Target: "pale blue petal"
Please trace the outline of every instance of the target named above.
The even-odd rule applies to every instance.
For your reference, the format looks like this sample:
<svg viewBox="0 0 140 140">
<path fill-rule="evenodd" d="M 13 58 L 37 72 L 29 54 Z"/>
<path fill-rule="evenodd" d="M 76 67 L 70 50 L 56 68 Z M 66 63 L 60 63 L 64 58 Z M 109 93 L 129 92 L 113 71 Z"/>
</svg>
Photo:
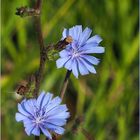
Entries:
<svg viewBox="0 0 140 140">
<path fill-rule="evenodd" d="M 73 59 L 72 58 L 70 59 L 65 63 L 64 67 L 69 70 L 73 69 L 72 68 L 73 63 Z"/>
<path fill-rule="evenodd" d="M 32 133 L 30 133 L 32 129 L 26 128 L 25 127 L 25 131 L 28 136 L 32 135 L 30 134 Z"/>
<path fill-rule="evenodd" d="M 86 63 L 84 59 L 80 58 L 83 63 L 86 67 L 91 73 L 95 73 L 96 75 L 96 71 L 94 67 L 88 63 L 87 62 Z"/>
<path fill-rule="evenodd" d="M 64 111 L 67 111 L 68 110 L 66 106 L 67 105 L 60 105 L 47 112 L 45 113 L 49 116 L 48 117 L 53 115 L 58 114 Z"/>
<path fill-rule="evenodd" d="M 90 38 L 86 41 L 87 45 L 89 43 L 98 43 L 99 44 L 102 40 L 102 38 L 98 35 L 96 35 Z"/>
<path fill-rule="evenodd" d="M 54 132 L 61 135 L 64 134 L 65 129 L 61 127 L 57 127 L 54 131 L 56 131 Z"/>
<path fill-rule="evenodd" d="M 74 58 L 72 65 L 72 71 L 75 77 L 78 78 L 78 69 L 77 62 Z"/>
<path fill-rule="evenodd" d="M 56 118 L 60 119 L 59 118 L 61 119 L 63 119 L 61 118 L 66 119 L 70 117 L 70 113 L 68 112 L 60 112 L 62 113 L 51 115 L 53 116 L 49 116 L 48 119 L 52 119 Z"/>
<path fill-rule="evenodd" d="M 69 57 L 65 57 L 63 58 L 59 58 L 56 62 L 57 68 L 59 68 L 63 67 L 66 62 L 71 58 Z"/>
<path fill-rule="evenodd" d="M 36 104 L 34 104 L 36 100 L 34 99 L 29 99 L 31 100 L 27 100 L 24 104 L 25 109 L 32 115 L 34 115 L 35 109 L 34 105 Z"/>
<path fill-rule="evenodd" d="M 30 125 L 32 126 L 36 125 L 32 122 L 32 119 L 28 119 L 30 118 L 23 120 L 24 127 L 26 127 Z"/>
<path fill-rule="evenodd" d="M 37 101 L 37 106 L 41 108 L 43 101 L 46 95 L 45 92 L 46 91 L 42 91 L 40 95 L 38 96 Z"/>
<path fill-rule="evenodd" d="M 62 99 L 58 97 L 55 97 L 46 107 L 45 112 L 47 112 L 57 106 L 61 103 Z"/>
<path fill-rule="evenodd" d="M 80 46 L 85 44 L 87 40 L 90 36 L 92 31 L 90 28 L 85 28 L 85 29 L 81 35 L 80 34 L 79 44 Z"/>
<path fill-rule="evenodd" d="M 46 122 L 50 123 L 55 125 L 62 126 L 66 124 L 66 120 L 64 119 L 58 119 L 54 118 L 56 119 L 47 119 Z"/>
<path fill-rule="evenodd" d="M 29 137 L 31 134 L 31 133 L 35 126 L 36 125 L 32 124 L 30 125 L 26 125 L 25 130 L 25 131 Z"/>
<path fill-rule="evenodd" d="M 44 108 L 43 107 L 48 105 L 51 101 L 53 96 L 53 94 L 52 94 L 48 92 L 47 92 L 46 96 L 45 96 L 43 101 L 42 102 L 42 106 L 40 107 Z"/>
<path fill-rule="evenodd" d="M 73 27 L 69 29 L 69 35 L 74 39 L 72 40 L 77 40 L 77 34 L 75 30 L 75 27 Z"/>
<path fill-rule="evenodd" d="M 48 129 L 52 131 L 54 131 L 58 126 L 55 125 L 51 123 L 47 122 L 45 122 L 47 129 Z"/>
<path fill-rule="evenodd" d="M 25 103 L 25 102 L 28 100 L 24 99 L 21 101 L 21 105 Z"/>
<path fill-rule="evenodd" d="M 15 117 L 17 122 L 23 121 L 23 120 L 27 119 L 27 116 L 24 115 L 20 113 L 16 113 Z"/>
<path fill-rule="evenodd" d="M 72 46 L 71 51 L 73 47 L 74 50 L 77 49 L 79 45 L 78 42 L 74 41 L 73 43 L 72 41 L 71 48 Z"/>
<path fill-rule="evenodd" d="M 81 57 L 85 60 L 91 63 L 91 64 L 98 65 L 99 61 L 100 63 L 99 59 L 98 59 L 95 57 L 88 55 L 82 55 Z"/>
<path fill-rule="evenodd" d="M 84 54 L 97 53 L 104 53 L 105 50 L 104 47 L 90 47 L 87 49 L 83 50 L 82 54 L 83 53 Z M 88 43 L 87 46 L 88 48 Z"/>
<path fill-rule="evenodd" d="M 36 107 L 35 109 L 36 103 L 36 99 L 29 99 L 31 100 L 27 100 L 26 103 L 24 103 L 26 110 L 30 110 L 28 111 L 34 116 L 35 111 L 36 113 Z"/>
<path fill-rule="evenodd" d="M 60 56 L 63 57 L 68 57 L 69 55 L 69 50 L 68 52 L 65 48 L 65 50 L 63 50 L 60 52 L 59 53 Z"/>
<path fill-rule="evenodd" d="M 56 106 L 60 104 L 62 100 L 61 98 L 57 96 L 57 97 L 54 98 L 51 102 L 51 104 L 55 104 Z"/>
<path fill-rule="evenodd" d="M 40 130 L 38 126 L 34 127 L 34 128 L 31 133 L 36 136 L 39 136 L 40 134 Z"/>
<path fill-rule="evenodd" d="M 67 37 L 68 35 L 68 29 L 64 28 L 63 33 L 62 32 L 63 39 Z"/>
<path fill-rule="evenodd" d="M 42 126 L 40 126 L 41 129 L 45 136 L 49 138 L 50 139 L 52 139 L 52 137 L 48 130 Z"/>
<path fill-rule="evenodd" d="M 99 46 L 98 45 L 97 43 L 89 43 L 87 44 L 86 44 L 81 47 L 80 47 L 78 51 L 81 52 L 83 52 L 84 54 L 84 52 L 93 48 L 94 50 L 94 48 Z"/>
<path fill-rule="evenodd" d="M 69 52 L 71 51 L 71 44 L 69 44 L 67 45 L 65 50 Z"/>
<path fill-rule="evenodd" d="M 88 70 L 87 69 L 80 59 L 77 59 L 78 63 L 78 66 L 80 74 L 83 75 L 89 74 Z"/>
<path fill-rule="evenodd" d="M 74 27 L 74 34 L 76 34 L 75 39 L 76 40 L 78 41 L 81 33 L 82 33 L 82 26 L 81 25 L 77 25 L 75 26 Z"/>
<path fill-rule="evenodd" d="M 26 116 L 30 116 L 31 115 L 25 108 L 23 102 L 22 104 L 18 104 L 18 111 L 22 114 Z"/>
<path fill-rule="evenodd" d="M 58 134 L 63 134 L 65 130 L 65 129 L 59 126 L 54 125 L 50 123 L 46 123 L 47 128 L 51 130 L 52 131 L 56 132 Z"/>
</svg>

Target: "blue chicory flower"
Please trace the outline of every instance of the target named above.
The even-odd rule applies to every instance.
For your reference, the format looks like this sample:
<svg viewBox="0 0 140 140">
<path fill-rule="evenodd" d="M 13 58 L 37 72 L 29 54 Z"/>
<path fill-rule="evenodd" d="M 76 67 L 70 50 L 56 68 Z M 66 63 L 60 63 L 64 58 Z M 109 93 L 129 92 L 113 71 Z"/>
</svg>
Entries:
<svg viewBox="0 0 140 140">
<path fill-rule="evenodd" d="M 92 30 L 89 28 L 85 28 L 85 29 L 82 33 L 82 27 L 81 25 L 77 25 L 69 29 L 64 29 L 62 36 L 63 36 L 62 39 L 67 38 L 65 37 L 71 36 L 73 40 L 69 45 L 67 45 L 66 49 L 63 50 L 59 53 L 60 57 L 56 62 L 57 68 L 65 67 L 65 68 L 69 70 L 78 78 L 79 72 L 82 76 L 83 75 L 89 74 L 89 72 L 94 73 L 96 73 L 96 71 L 93 65 L 97 65 L 99 63 L 99 59 L 98 59 L 90 54 L 95 53 L 104 53 L 104 47 L 99 46 L 99 43 L 103 40 L 97 35 L 96 35 L 90 38 L 90 37 Z"/>
<path fill-rule="evenodd" d="M 29 135 L 34 134 L 32 135 L 39 136 L 42 132 L 47 137 L 50 139 L 52 139 L 51 132 L 54 132 L 58 134 L 63 134 L 65 129 L 61 126 L 64 126 L 66 123 L 68 117 L 69 119 L 70 113 L 66 111 L 68 110 L 66 106 L 67 105 L 60 105 L 61 101 L 62 101 L 61 98 L 57 97 L 56 97 L 53 99 L 52 100 L 53 94 L 42 92 L 41 93 L 37 99 L 27 99 L 29 100 L 24 99 L 21 103 L 18 104 L 18 109 L 19 113 L 16 113 L 16 121 L 19 122 L 23 122 L 25 128 L 25 132 Z"/>
</svg>

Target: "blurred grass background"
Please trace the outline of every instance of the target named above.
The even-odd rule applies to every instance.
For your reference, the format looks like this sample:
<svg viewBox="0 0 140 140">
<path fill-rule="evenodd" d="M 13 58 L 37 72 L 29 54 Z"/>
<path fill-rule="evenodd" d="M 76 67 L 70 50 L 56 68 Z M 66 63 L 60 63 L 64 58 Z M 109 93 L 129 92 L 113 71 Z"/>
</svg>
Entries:
<svg viewBox="0 0 140 140">
<path fill-rule="evenodd" d="M 103 39 L 102 45 L 106 49 L 105 54 L 97 56 L 101 59 L 101 63 L 96 67 L 97 71 L 96 75 L 92 74 L 85 76 L 80 76 L 78 80 L 72 75 L 70 80 L 68 89 L 66 95 L 65 101 L 70 109 L 71 115 L 71 119 L 67 127 L 67 130 L 64 136 L 59 138 L 65 140 L 87 140 L 80 130 L 75 134 L 71 131 L 70 126 L 73 122 L 75 116 L 84 115 L 85 119 L 82 125 L 96 140 L 138 140 L 138 101 L 139 103 L 138 94 L 138 49 L 139 36 L 138 29 L 138 0 L 81 0 L 58 0 L 60 1 L 52 0 L 43 0 L 42 25 L 45 43 L 48 44 L 59 40 L 64 27 L 69 28 L 74 25 L 80 24 L 84 27 L 88 26 L 93 30 L 93 34 L 99 34 Z M 25 5 L 31 5 L 36 1 L 22 0 L 23 1 L 15 0 L 2 0 L 2 9 L 1 11 L 2 15 L 1 32 L 2 36 L 1 40 L 2 64 L 1 88 L 2 86 L 1 99 L 1 110 L 2 140 L 18 140 L 22 139 L 26 140 L 33 139 L 33 137 L 26 137 L 22 124 L 15 121 L 15 114 L 17 110 L 17 102 L 19 101 L 16 97 L 14 92 L 19 81 L 25 79 L 25 77 L 36 71 L 39 63 L 39 48 L 34 27 L 33 21 L 31 17 L 21 18 L 15 15 L 16 8 Z M 58 95 L 64 78 L 65 69 L 56 69 L 56 63 L 51 61 L 46 64 L 46 68 L 44 78 L 42 82 L 41 89 L 52 92 Z"/>
</svg>

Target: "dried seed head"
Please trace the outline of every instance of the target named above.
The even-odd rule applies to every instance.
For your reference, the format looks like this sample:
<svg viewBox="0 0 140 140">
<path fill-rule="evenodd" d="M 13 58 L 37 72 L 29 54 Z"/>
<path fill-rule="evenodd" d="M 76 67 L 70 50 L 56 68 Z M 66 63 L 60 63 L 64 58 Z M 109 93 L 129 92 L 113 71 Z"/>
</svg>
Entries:
<svg viewBox="0 0 140 140">
<path fill-rule="evenodd" d="M 68 36 L 65 41 L 69 44 L 72 43 L 73 39 L 71 36 Z"/>
<path fill-rule="evenodd" d="M 23 85 L 19 85 L 19 86 L 16 91 L 17 93 L 17 94 L 21 95 L 25 95 L 26 91 L 27 93 L 28 88 L 27 87 Z"/>
</svg>

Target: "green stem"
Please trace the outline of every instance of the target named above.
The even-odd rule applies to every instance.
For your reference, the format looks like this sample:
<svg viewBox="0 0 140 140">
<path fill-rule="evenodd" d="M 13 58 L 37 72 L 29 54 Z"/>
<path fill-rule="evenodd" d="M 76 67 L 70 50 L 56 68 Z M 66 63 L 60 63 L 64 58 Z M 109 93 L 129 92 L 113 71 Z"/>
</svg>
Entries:
<svg viewBox="0 0 140 140">
<path fill-rule="evenodd" d="M 39 140 L 41 138 L 39 136 L 35 136 L 35 140 Z"/>
<path fill-rule="evenodd" d="M 67 70 L 67 71 L 63 84 L 60 94 L 62 100 L 63 100 L 67 87 L 69 78 L 70 78 L 71 71 Z"/>
</svg>

